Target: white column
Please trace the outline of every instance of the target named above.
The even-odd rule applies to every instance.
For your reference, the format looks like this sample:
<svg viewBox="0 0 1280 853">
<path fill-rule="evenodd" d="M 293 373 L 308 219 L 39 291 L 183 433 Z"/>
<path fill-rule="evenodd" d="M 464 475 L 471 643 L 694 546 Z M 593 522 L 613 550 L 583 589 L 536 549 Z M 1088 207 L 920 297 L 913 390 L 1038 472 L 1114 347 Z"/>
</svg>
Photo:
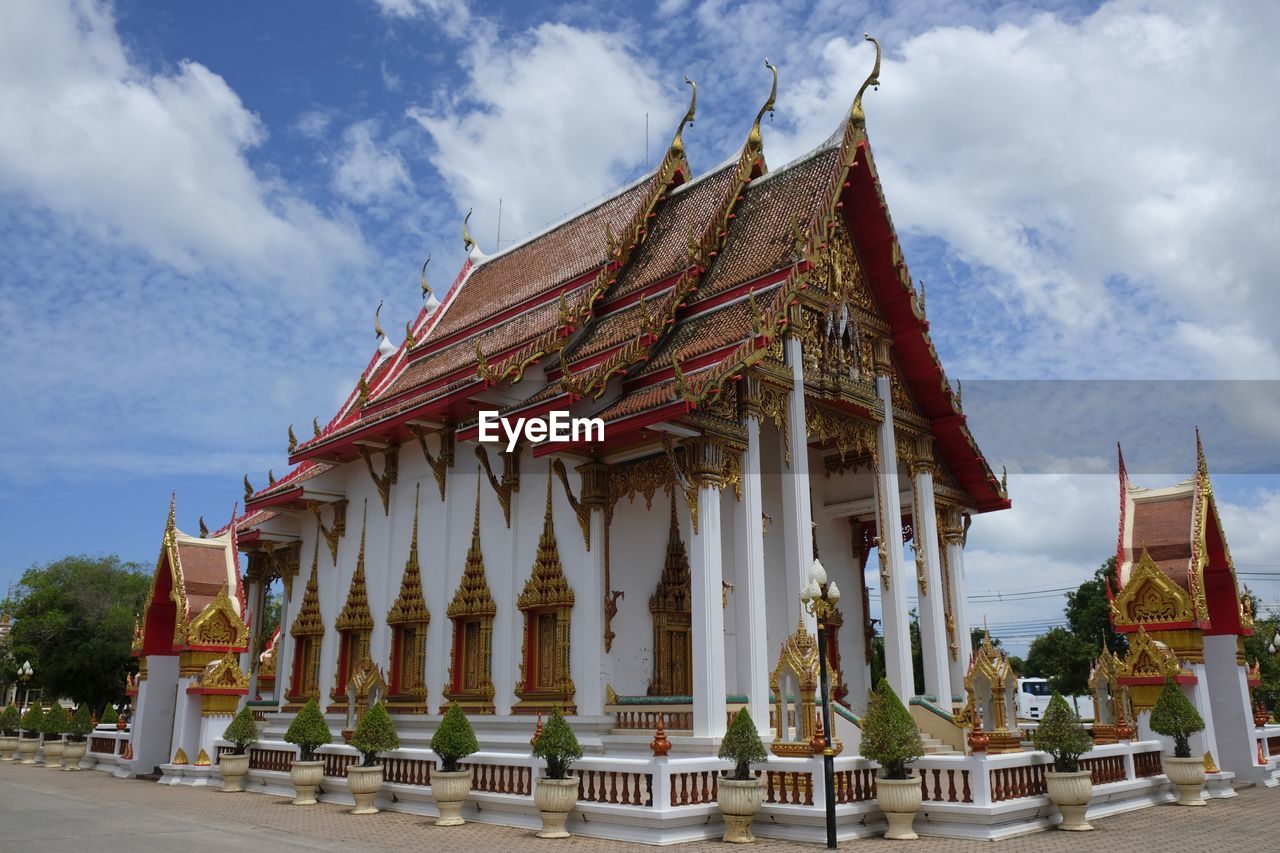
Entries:
<svg viewBox="0 0 1280 853">
<path fill-rule="evenodd" d="M 889 376 L 882 373 L 876 377 L 877 396 L 883 402 L 884 418 L 879 427 L 877 452 L 879 475 L 875 480 L 880 543 L 879 556 L 883 563 L 880 568 L 881 586 L 882 623 L 884 634 L 886 677 L 893 689 L 904 701 L 915 694 L 909 628 L 908 584 L 915 582 L 905 570 L 898 472 L 894 432 L 890 380 Z"/>
<path fill-rule="evenodd" d="M 783 538 L 786 586 L 787 630 L 789 634 L 799 617 L 811 634 L 816 632 L 816 620 L 800 606 L 799 596 L 813 559 L 812 526 L 802 352 L 802 343 L 796 336 L 788 336 L 784 343 L 785 356 L 792 373 L 793 387 L 788 396 L 787 434 L 780 451 L 783 455 L 781 462 L 782 523 L 780 532 Z M 789 464 L 785 457 L 789 445 L 791 457 Z"/>
<path fill-rule="evenodd" d="M 742 464 L 742 500 L 735 505 L 735 527 L 743 538 L 741 544 L 738 583 L 734 598 L 737 609 L 738 670 L 743 676 L 741 682 L 748 698 L 747 709 L 759 729 L 768 730 L 769 696 L 769 656 L 766 619 L 766 597 L 763 534 L 763 513 L 761 493 L 760 425 L 757 418 L 748 417 L 746 422 L 747 432 L 747 445 Z"/>
<path fill-rule="evenodd" d="M 571 670 L 576 689 L 575 702 L 579 716 L 598 716 L 603 714 L 605 684 L 609 682 L 605 670 L 605 656 L 603 648 L 603 615 L 605 591 L 603 587 L 605 552 L 603 487 L 606 480 L 604 465 L 589 463 L 578 468 L 581 477 L 579 491 L 582 503 L 590 508 L 590 551 L 586 554 L 588 566 L 585 576 L 575 579 L 575 603 L 572 616 Z"/>
<path fill-rule="evenodd" d="M 726 730 L 726 693 L 722 584 L 722 562 L 719 484 L 715 478 L 722 469 L 719 464 L 719 449 L 710 440 L 695 440 L 686 443 L 696 489 L 697 527 L 690 537 L 690 554 L 692 637 L 693 729 L 694 737 L 722 737 Z"/>
<path fill-rule="evenodd" d="M 925 582 L 920 589 L 919 607 L 925 692 L 935 697 L 935 701 L 944 708 L 950 709 L 951 693 L 949 642 L 946 629 L 944 600 L 945 592 L 942 583 L 937 522 L 932 472 L 928 465 L 920 464 L 916 470 L 913 485 L 917 515 L 913 523 L 915 545 L 918 554 L 923 559 Z"/>
<path fill-rule="evenodd" d="M 967 670 L 972 645 L 970 620 L 967 609 L 967 599 L 964 560 L 964 536 L 958 512 L 953 510 L 947 513 L 947 522 L 943 534 L 946 551 L 951 593 L 951 605 L 958 654 L 950 661 L 953 696 L 963 692 L 964 676 Z"/>
</svg>

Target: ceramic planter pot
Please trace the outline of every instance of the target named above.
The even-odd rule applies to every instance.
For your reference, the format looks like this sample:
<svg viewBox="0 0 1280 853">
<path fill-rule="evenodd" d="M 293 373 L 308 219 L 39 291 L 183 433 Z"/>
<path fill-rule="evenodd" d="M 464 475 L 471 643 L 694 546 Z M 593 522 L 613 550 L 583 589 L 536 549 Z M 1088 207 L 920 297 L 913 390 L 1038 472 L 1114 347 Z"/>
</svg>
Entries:
<svg viewBox="0 0 1280 853">
<path fill-rule="evenodd" d="M 436 771 L 431 774 L 431 784 L 432 796 L 439 810 L 439 817 L 435 822 L 435 826 L 456 826 L 466 823 L 459 813 L 470 791 L 472 771 L 468 769 L 450 772 Z"/>
<path fill-rule="evenodd" d="M 904 780 L 893 780 L 880 777 L 876 778 L 876 800 L 888 823 L 888 828 L 884 837 L 893 840 L 913 840 L 918 837 L 912 828 L 914 819 L 921 806 L 922 800 L 921 784 L 918 778 L 913 775 Z"/>
<path fill-rule="evenodd" d="M 1092 780 L 1090 771 L 1085 770 L 1074 772 L 1046 772 L 1047 793 L 1049 797 L 1059 808 L 1062 814 L 1062 820 L 1057 829 L 1071 831 L 1088 831 L 1094 828 L 1086 821 L 1086 810 L 1092 796 Z"/>
<path fill-rule="evenodd" d="M 323 779 L 324 761 L 295 761 L 291 764 L 290 775 L 291 781 L 295 789 L 295 798 L 292 805 L 312 805 L 316 803 L 315 794 L 317 788 Z"/>
<path fill-rule="evenodd" d="M 250 759 L 248 753 L 242 754 L 224 754 L 219 757 L 218 764 L 223 780 L 222 792 L 242 792 L 245 778 L 248 772 Z"/>
<path fill-rule="evenodd" d="M 564 779 L 540 778 L 536 780 L 534 794 L 535 804 L 540 811 L 543 827 L 536 835 L 540 838 L 565 838 L 570 836 L 565 827 L 567 817 L 577 803 L 579 780 L 575 776 Z"/>
<path fill-rule="evenodd" d="M 383 765 L 378 764 L 371 766 L 350 765 L 347 770 L 348 787 L 355 800 L 355 807 L 350 813 L 360 815 L 376 813 L 380 810 L 374 806 L 374 800 L 383 783 L 384 777 Z"/>
<path fill-rule="evenodd" d="M 1167 778 L 1177 786 L 1179 794 L 1178 805 L 1191 806 L 1205 806 L 1205 802 L 1201 797 L 1205 776 L 1203 757 L 1195 757 L 1183 758 L 1163 756 L 1164 768 Z"/>
<path fill-rule="evenodd" d="M 0 735 L 0 761 L 13 761 L 15 752 L 17 752 L 19 740 L 17 736 Z"/>
<path fill-rule="evenodd" d="M 46 768 L 55 769 L 61 769 L 62 765 L 62 759 L 65 743 L 61 737 L 54 739 L 50 739 L 46 737 L 43 746 L 44 759 Z"/>
<path fill-rule="evenodd" d="M 80 764 L 84 757 L 87 751 L 87 741 L 82 740 L 78 741 L 67 741 L 64 746 L 62 757 L 63 768 L 67 771 L 78 771 L 81 769 Z"/>
<path fill-rule="evenodd" d="M 759 778 L 740 780 L 719 778 L 717 789 L 717 801 L 725 823 L 725 830 L 722 841 L 732 843 L 750 843 L 756 841 L 750 830 L 753 818 L 762 806 L 764 793 L 764 780 Z"/>
<path fill-rule="evenodd" d="M 32 765 L 36 763 L 35 758 L 40 745 L 40 740 L 39 736 L 30 737 L 24 736 L 20 736 L 18 740 L 18 758 L 21 758 L 20 764 Z"/>
</svg>

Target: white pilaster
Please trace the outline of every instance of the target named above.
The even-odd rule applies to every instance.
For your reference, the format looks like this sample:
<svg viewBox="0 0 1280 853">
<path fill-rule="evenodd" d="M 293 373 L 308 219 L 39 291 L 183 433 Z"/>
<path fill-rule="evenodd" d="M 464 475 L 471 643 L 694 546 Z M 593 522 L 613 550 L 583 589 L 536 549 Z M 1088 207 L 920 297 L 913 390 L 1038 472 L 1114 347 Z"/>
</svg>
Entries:
<svg viewBox="0 0 1280 853">
<path fill-rule="evenodd" d="M 783 518 L 780 532 L 783 538 L 786 591 L 787 625 L 795 625 L 796 619 L 789 614 L 797 614 L 811 633 L 816 632 L 816 620 L 800 606 L 799 595 L 813 559 L 812 522 L 802 352 L 801 340 L 793 335 L 784 340 L 784 353 L 792 375 L 793 387 L 788 396 L 787 435 L 781 449 L 782 500 Z M 791 458 L 789 462 L 785 457 L 789 447 Z"/>
<path fill-rule="evenodd" d="M 720 493 L 713 483 L 704 481 L 697 483 L 697 529 L 690 537 L 692 639 L 693 735 L 697 737 L 722 737 L 726 729 L 726 683 L 724 667 Z"/>
<path fill-rule="evenodd" d="M 963 682 L 972 646 L 971 625 L 968 613 L 964 559 L 964 537 L 958 514 L 948 513 L 947 528 L 943 531 L 951 593 L 951 604 L 957 650 L 956 656 L 950 662 L 953 697 L 963 692 Z"/>
<path fill-rule="evenodd" d="M 879 473 L 875 484 L 880 543 L 879 554 L 884 563 L 880 568 L 882 619 L 885 653 L 886 677 L 893 689 L 904 701 L 915 694 L 909 628 L 908 584 L 914 584 L 914 579 L 905 571 L 897 460 L 893 423 L 890 378 L 883 374 L 876 377 L 877 396 L 883 402 L 884 418 L 879 427 L 877 452 Z"/>
<path fill-rule="evenodd" d="M 735 505 L 735 527 L 743 538 L 739 545 L 738 584 L 734 597 L 737 613 L 738 667 L 740 682 L 748 697 L 747 709 L 758 729 L 768 729 L 769 699 L 769 656 L 766 617 L 766 598 L 763 532 L 763 508 L 761 492 L 760 423 L 755 417 L 748 417 L 746 422 L 747 432 L 747 445 L 742 464 L 742 500 Z"/>
<path fill-rule="evenodd" d="M 579 716 L 599 716 L 603 713 L 605 683 L 609 683 L 604 670 L 603 629 L 604 522 L 602 509 L 593 509 L 590 514 L 590 550 L 587 554 L 588 571 L 575 580 L 575 603 L 572 614 L 571 671 L 576 690 L 575 702 Z M 565 529 L 577 535 L 577 524 Z"/>
<path fill-rule="evenodd" d="M 942 583 L 937 522 L 932 472 L 927 465 L 919 465 L 916 470 L 913 486 L 918 517 L 913 520 L 915 548 L 924 561 L 925 583 L 919 594 L 919 608 L 925 692 L 935 697 L 935 701 L 946 709 L 951 701 L 950 654 L 945 618 L 944 591 Z"/>
</svg>

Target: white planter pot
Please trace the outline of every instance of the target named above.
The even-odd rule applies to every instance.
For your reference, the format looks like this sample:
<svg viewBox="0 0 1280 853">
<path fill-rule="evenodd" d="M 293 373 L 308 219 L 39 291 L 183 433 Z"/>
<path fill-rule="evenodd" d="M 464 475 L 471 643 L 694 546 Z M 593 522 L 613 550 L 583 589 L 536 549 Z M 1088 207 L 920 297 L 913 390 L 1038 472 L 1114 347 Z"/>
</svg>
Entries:
<svg viewBox="0 0 1280 853">
<path fill-rule="evenodd" d="M 912 828 L 913 821 L 921 806 L 922 800 L 921 784 L 919 778 L 914 775 L 905 780 L 892 780 L 881 777 L 876 778 L 876 800 L 888 823 L 888 828 L 884 837 L 893 840 L 913 840 L 918 837 Z"/>
<path fill-rule="evenodd" d="M 292 805 L 311 805 L 316 803 L 315 794 L 317 788 L 323 779 L 324 761 L 294 761 L 291 766 L 290 777 L 295 789 L 295 798 Z"/>
<path fill-rule="evenodd" d="M 543 778 L 536 779 L 534 794 L 535 805 L 539 809 L 543 825 L 541 830 L 536 835 L 540 838 L 563 838 L 571 836 L 564 828 L 568 816 L 575 806 L 578 798 L 579 778 L 571 777 L 562 780 Z"/>
<path fill-rule="evenodd" d="M 36 763 L 35 758 L 40 745 L 40 739 L 38 736 L 32 737 L 20 736 L 18 742 L 18 757 L 21 759 L 20 764 L 32 765 Z"/>
<path fill-rule="evenodd" d="M 18 748 L 19 739 L 16 735 L 12 736 L 2 735 L 0 738 L 0 761 L 13 761 Z"/>
<path fill-rule="evenodd" d="M 79 771 L 81 762 L 87 751 L 87 741 L 83 740 L 79 741 L 66 741 L 62 756 L 62 763 L 66 771 Z"/>
<path fill-rule="evenodd" d="M 355 808 L 350 812 L 354 814 L 376 814 L 379 810 L 374 805 L 374 800 L 383 783 L 384 777 L 383 766 L 378 764 L 371 766 L 350 765 L 347 770 L 348 788 L 355 800 Z"/>
<path fill-rule="evenodd" d="M 248 772 L 250 759 L 248 753 L 242 754 L 224 754 L 219 757 L 218 764 L 223 781 L 222 792 L 242 792 L 244 780 Z"/>
<path fill-rule="evenodd" d="M 435 826 L 456 826 L 466 823 L 459 813 L 470 791 L 472 776 L 472 770 L 468 769 L 450 772 L 436 771 L 431 774 L 431 786 L 432 796 L 439 810 L 439 817 L 435 822 Z"/>
<path fill-rule="evenodd" d="M 1065 772 L 1046 772 L 1047 795 L 1059 808 L 1062 814 L 1062 820 L 1057 829 L 1071 831 L 1088 831 L 1094 828 L 1086 821 L 1086 810 L 1092 796 L 1092 786 L 1091 771 Z"/>
<path fill-rule="evenodd" d="M 732 843 L 751 843 L 756 840 L 750 830 L 753 818 L 762 806 L 764 793 L 763 779 L 758 778 L 739 780 L 719 778 L 717 790 L 717 801 L 725 823 L 725 830 L 722 841 Z"/>
<path fill-rule="evenodd" d="M 1191 806 L 1202 806 L 1207 805 L 1201 796 L 1205 778 L 1203 756 L 1184 758 L 1167 756 L 1163 756 L 1164 770 L 1169 780 L 1177 786 L 1179 794 L 1178 805 Z"/>
<path fill-rule="evenodd" d="M 55 769 L 61 769 L 61 764 L 65 743 L 60 736 L 56 739 L 51 740 L 46 738 L 43 745 L 43 750 L 45 765 L 46 768 Z"/>
</svg>

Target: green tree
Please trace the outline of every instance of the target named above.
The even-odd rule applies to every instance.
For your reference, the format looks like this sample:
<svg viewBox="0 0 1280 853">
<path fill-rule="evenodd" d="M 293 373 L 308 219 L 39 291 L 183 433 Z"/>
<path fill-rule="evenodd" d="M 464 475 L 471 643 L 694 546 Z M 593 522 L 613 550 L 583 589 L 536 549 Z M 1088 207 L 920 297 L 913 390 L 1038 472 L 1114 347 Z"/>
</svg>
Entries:
<svg viewBox="0 0 1280 853">
<path fill-rule="evenodd" d="M 266 597 L 264 612 L 259 620 L 258 631 L 259 642 L 257 648 L 265 649 L 275 631 L 279 626 L 283 600 L 282 592 L 278 590 L 271 590 Z"/>
<path fill-rule="evenodd" d="M 298 746 L 300 750 L 300 761 L 315 761 L 315 751 L 321 746 L 331 743 L 331 733 L 315 699 L 309 699 L 287 729 L 284 740 Z"/>
<path fill-rule="evenodd" d="M 718 754 L 719 758 L 734 761 L 735 767 L 731 779 L 741 781 L 750 779 L 750 764 L 764 762 L 768 757 L 755 725 L 746 708 L 741 708 L 734 716 L 722 741 Z"/>
<path fill-rule="evenodd" d="M 86 704 L 81 704 L 71 717 L 67 729 L 68 739 L 75 742 L 82 742 L 92 730 L 93 726 L 90 707 Z"/>
<path fill-rule="evenodd" d="M 235 754 L 241 755 L 246 754 L 249 748 L 258 738 L 258 732 L 251 708 L 246 704 L 235 717 L 223 733 L 223 738 L 233 744 Z"/>
<path fill-rule="evenodd" d="M 546 777 L 550 779 L 565 779 L 572 763 L 582 757 L 583 751 L 576 737 L 557 707 L 552 713 L 532 748 L 532 755 L 546 760 Z"/>
<path fill-rule="evenodd" d="M 1055 627 L 1033 640 L 1029 647 L 1024 665 L 1027 675 L 1047 678 L 1052 689 L 1065 695 L 1080 695 L 1088 692 L 1088 677 L 1091 664 L 1100 650 L 1100 646 L 1092 644 L 1065 628 Z"/>
<path fill-rule="evenodd" d="M 14 660 L 30 660 L 34 671 L 32 686 L 42 688 L 48 698 L 68 698 L 100 708 L 121 695 L 127 675 L 135 669 L 130 650 L 135 614 L 140 613 L 151 579 L 138 564 L 123 562 L 115 555 L 102 557 L 74 556 L 29 568 L 2 609 L 14 614 L 11 638 Z"/>
<path fill-rule="evenodd" d="M 1094 743 L 1084 729 L 1076 712 L 1066 702 L 1060 693 L 1054 692 L 1043 717 L 1032 738 L 1035 748 L 1050 754 L 1054 757 L 1054 768 L 1058 773 L 1078 772 L 1080 756 L 1092 749 Z"/>
<path fill-rule="evenodd" d="M 1110 602 L 1106 593 L 1108 582 L 1114 592 L 1116 587 L 1115 577 L 1116 561 L 1113 555 L 1102 563 L 1091 579 L 1084 582 L 1075 591 L 1066 593 L 1067 603 L 1064 614 L 1071 629 L 1076 635 L 1096 648 L 1094 659 L 1101 653 L 1103 637 L 1112 651 L 1122 654 L 1128 650 L 1126 635 L 1115 632 L 1110 621 Z"/>
<path fill-rule="evenodd" d="M 1167 678 L 1152 710 L 1149 723 L 1153 732 L 1173 738 L 1175 747 L 1175 757 L 1186 758 L 1191 756 L 1189 742 L 1190 735 L 1203 730 L 1205 725 L 1197 710 L 1175 682 Z"/>
<path fill-rule="evenodd" d="M 886 680 L 882 679 L 872 693 L 867 712 L 862 721 L 861 755 L 879 763 L 884 772 L 884 778 L 896 780 L 909 778 L 907 764 L 923 756 L 924 748 L 917 728 L 909 712 Z"/>
<path fill-rule="evenodd" d="M 442 768 L 445 772 L 457 772 L 459 761 L 477 751 L 479 747 L 474 731 L 465 714 L 457 702 L 451 702 L 440 724 L 432 736 L 430 743 L 431 748 L 441 760 Z"/>
<path fill-rule="evenodd" d="M 0 732 L 8 736 L 16 736 L 21 724 L 19 713 L 16 705 L 10 704 L 0 712 Z"/>
<path fill-rule="evenodd" d="M 364 767 L 370 767 L 376 764 L 381 753 L 399 749 L 400 743 L 393 722 L 383 703 L 379 701 L 362 716 L 351 738 L 351 745 L 361 752 Z"/>
</svg>

